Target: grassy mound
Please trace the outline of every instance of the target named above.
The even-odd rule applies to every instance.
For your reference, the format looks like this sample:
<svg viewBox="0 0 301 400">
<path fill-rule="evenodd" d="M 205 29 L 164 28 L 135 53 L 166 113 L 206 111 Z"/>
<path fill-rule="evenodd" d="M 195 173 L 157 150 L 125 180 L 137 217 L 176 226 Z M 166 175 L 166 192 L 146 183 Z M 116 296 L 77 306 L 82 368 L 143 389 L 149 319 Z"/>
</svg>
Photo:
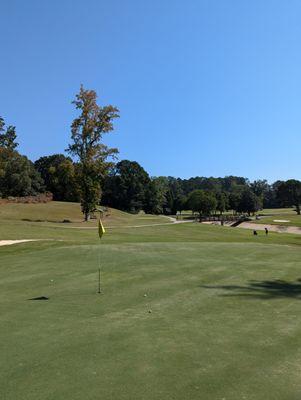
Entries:
<svg viewBox="0 0 301 400">
<path fill-rule="evenodd" d="M 92 219 L 88 222 L 84 222 L 79 203 L 58 202 L 54 201 L 48 203 L 26 204 L 12 204 L 14 203 L 2 204 L 0 207 L 0 220 L 5 221 L 19 221 L 39 223 L 63 223 L 63 221 L 67 221 L 75 225 L 79 226 L 84 223 L 87 226 L 94 226 L 96 221 Z M 143 224 L 156 223 L 166 223 L 170 221 L 165 217 L 140 214 L 135 215 L 111 208 L 103 214 L 103 221 L 106 226 Z"/>
</svg>

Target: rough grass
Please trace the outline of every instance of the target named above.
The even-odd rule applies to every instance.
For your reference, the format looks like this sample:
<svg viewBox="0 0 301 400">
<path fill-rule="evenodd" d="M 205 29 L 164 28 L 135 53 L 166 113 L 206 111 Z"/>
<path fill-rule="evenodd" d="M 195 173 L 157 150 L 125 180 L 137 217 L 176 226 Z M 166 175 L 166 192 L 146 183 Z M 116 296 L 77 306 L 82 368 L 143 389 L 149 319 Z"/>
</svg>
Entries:
<svg viewBox="0 0 301 400">
<path fill-rule="evenodd" d="M 69 221 L 71 226 L 79 226 L 91 227 L 95 226 L 95 219 L 85 223 L 78 203 L 73 203 L 57 202 L 53 201 L 48 203 L 28 204 L 18 204 L 9 203 L 0 205 L 0 221 L 22 221 L 41 224 L 50 223 L 52 227 L 54 223 L 63 223 L 64 220 Z M 163 216 L 155 216 L 144 214 L 139 214 L 135 215 L 110 208 L 104 213 L 102 218 L 105 226 L 110 226 L 139 225 L 153 223 L 167 223 L 171 221 L 168 218 Z M 65 226 L 69 226 L 66 222 Z"/>
<path fill-rule="evenodd" d="M 56 224 L 43 225 L 9 218 L 0 220 L 0 239 L 39 237 L 58 240 L 28 243 L 0 248 L 0 386 L 1 400 L 49 400 L 116 399 L 129 400 L 260 399 L 298 400 L 301 394 L 300 371 L 301 344 L 300 305 L 301 294 L 300 271 L 301 236 L 272 233 L 268 236 L 253 237 L 249 231 L 232 228 L 188 224 L 133 228 L 122 227 L 109 229 L 100 244 L 95 230 L 58 228 Z M 97 273 L 99 256 L 101 263 L 103 294 L 97 295 Z M 27 300 L 39 296 L 48 296 L 50 301 L 35 301 Z"/>
</svg>

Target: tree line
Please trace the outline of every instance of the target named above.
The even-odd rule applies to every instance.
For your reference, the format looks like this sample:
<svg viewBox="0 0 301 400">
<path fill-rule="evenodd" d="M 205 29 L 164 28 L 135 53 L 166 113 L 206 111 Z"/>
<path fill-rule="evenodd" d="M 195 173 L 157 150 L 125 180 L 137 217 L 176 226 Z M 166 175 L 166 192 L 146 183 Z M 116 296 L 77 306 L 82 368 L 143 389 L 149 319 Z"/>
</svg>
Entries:
<svg viewBox="0 0 301 400">
<path fill-rule="evenodd" d="M 175 214 L 184 210 L 191 210 L 203 215 L 231 210 L 236 213 L 254 213 L 263 208 L 273 208 L 292 205 L 300 215 L 301 193 L 301 182 L 297 180 L 277 181 L 271 184 L 264 180 L 250 181 L 245 177 L 227 176 L 222 178 L 206 177 L 194 177 L 187 180 L 168 176 L 151 177 L 138 162 L 126 160 L 117 161 L 118 149 L 107 147 L 103 142 L 103 135 L 113 131 L 113 122 L 119 115 L 119 109 L 110 105 L 102 107 L 98 105 L 96 91 L 81 88 L 73 103 L 79 114 L 71 124 L 71 140 L 65 154 L 56 154 L 44 156 L 33 162 L 18 152 L 17 134 L 15 126 L 6 126 L 4 119 L 0 117 L 0 197 L 33 196 L 46 191 L 53 193 L 53 199 L 59 201 L 80 202 L 86 221 L 99 204 L 117 208 L 126 211 L 136 213 L 143 210 L 147 213 L 160 214 Z"/>
</svg>

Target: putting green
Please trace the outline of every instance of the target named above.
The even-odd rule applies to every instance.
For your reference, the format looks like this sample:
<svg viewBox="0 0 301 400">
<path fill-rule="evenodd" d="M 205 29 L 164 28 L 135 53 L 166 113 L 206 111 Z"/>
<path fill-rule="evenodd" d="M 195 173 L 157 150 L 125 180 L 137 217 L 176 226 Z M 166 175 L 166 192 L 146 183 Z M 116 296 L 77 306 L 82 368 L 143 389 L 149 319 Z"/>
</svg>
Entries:
<svg viewBox="0 0 301 400">
<path fill-rule="evenodd" d="M 1 348 L 0 385 L 1 398 L 8 400 L 46 400 L 119 399 L 129 400 L 238 399 L 299 399 L 301 393 L 300 370 L 301 345 L 300 302 L 301 295 L 300 270 L 300 237 L 293 235 L 271 234 L 267 239 L 263 234 L 254 239 L 250 231 L 193 224 L 146 227 L 129 230 L 121 228 L 107 233 L 100 244 L 94 231 L 58 229 L 27 222 L 4 221 L 0 229 L 0 239 L 28 237 L 57 238 L 61 240 L 24 243 L 0 248 L 0 344 Z M 102 295 L 97 294 L 98 255 L 101 259 Z M 48 301 L 32 301 L 27 299 L 42 296 L 50 297 Z"/>
</svg>

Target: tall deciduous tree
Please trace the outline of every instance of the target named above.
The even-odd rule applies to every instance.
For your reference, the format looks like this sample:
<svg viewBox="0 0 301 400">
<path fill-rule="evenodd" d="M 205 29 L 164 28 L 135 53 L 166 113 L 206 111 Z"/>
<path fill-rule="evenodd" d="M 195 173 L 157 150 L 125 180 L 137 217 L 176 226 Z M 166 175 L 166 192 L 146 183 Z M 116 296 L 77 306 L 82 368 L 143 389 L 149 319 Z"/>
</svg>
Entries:
<svg viewBox="0 0 301 400">
<path fill-rule="evenodd" d="M 296 211 L 298 215 L 300 215 L 301 193 L 301 182 L 297 180 L 291 179 L 284 182 L 279 183 L 279 184 L 277 188 L 277 196 L 283 206 L 290 206 L 294 205 L 296 207 Z"/>
<path fill-rule="evenodd" d="M 228 193 L 220 192 L 216 194 L 217 206 L 216 208 L 220 213 L 221 214 L 227 210 L 229 209 L 229 196 L 226 194 Z"/>
<path fill-rule="evenodd" d="M 167 178 L 163 177 L 156 177 L 151 179 L 146 189 L 145 196 L 145 204 L 144 208 L 145 212 L 155 214 L 162 214 L 167 201 L 166 197 L 168 190 L 168 183 Z"/>
<path fill-rule="evenodd" d="M 1 116 L 0 119 L 0 148 L 4 148 L 10 150 L 14 150 L 18 145 L 18 143 L 16 143 L 16 139 L 17 135 L 16 134 L 16 130 L 14 126 L 8 126 L 5 130 L 5 124 L 4 120 Z"/>
<path fill-rule="evenodd" d="M 165 210 L 167 214 L 176 214 L 178 210 L 179 212 L 183 204 L 183 191 L 179 180 L 175 178 L 169 176 L 167 179 L 168 186 L 168 190 L 166 194 L 166 206 Z"/>
<path fill-rule="evenodd" d="M 262 206 L 262 199 L 254 194 L 250 188 L 245 188 L 241 193 L 241 195 L 236 211 L 245 213 L 245 212 L 249 214 L 254 213 L 259 210 Z"/>
<path fill-rule="evenodd" d="M 82 85 L 73 103 L 80 114 L 73 122 L 71 126 L 71 138 L 72 142 L 69 146 L 67 150 L 70 154 L 78 158 L 79 162 L 79 180 L 82 210 L 86 221 L 90 218 L 90 213 L 94 210 L 100 199 L 101 191 L 101 181 L 109 169 L 112 165 L 112 159 L 119 151 L 115 148 L 110 148 L 102 142 L 103 135 L 109 132 L 113 131 L 113 120 L 119 117 L 119 110 L 115 107 L 110 105 L 101 107 L 97 103 L 97 95 L 95 91 L 84 89 Z"/>
</svg>

